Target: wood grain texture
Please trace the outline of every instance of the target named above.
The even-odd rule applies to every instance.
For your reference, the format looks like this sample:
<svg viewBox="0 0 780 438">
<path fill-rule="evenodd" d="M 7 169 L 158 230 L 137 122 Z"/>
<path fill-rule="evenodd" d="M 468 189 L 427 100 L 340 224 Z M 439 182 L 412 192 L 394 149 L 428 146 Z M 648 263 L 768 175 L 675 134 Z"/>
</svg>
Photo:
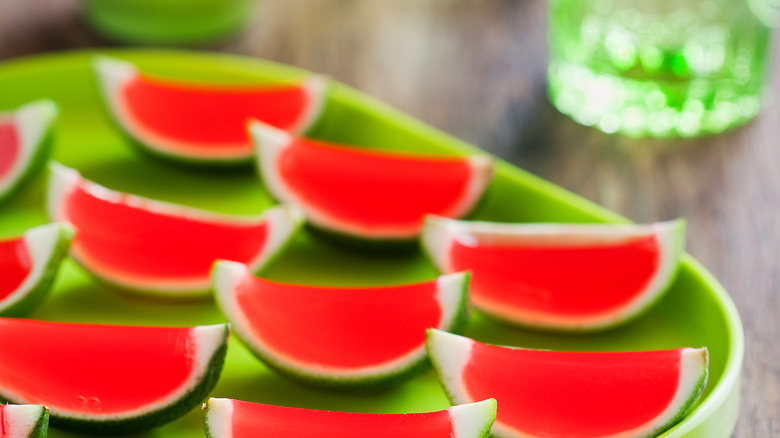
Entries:
<svg viewBox="0 0 780 438">
<path fill-rule="evenodd" d="M 545 99 L 545 4 L 543 0 L 282 0 L 259 2 L 251 25 L 241 34 L 210 49 L 266 58 L 327 74 L 564 187 L 641 223 L 684 216 L 689 222 L 688 250 L 718 277 L 735 300 L 744 320 L 747 341 L 741 414 L 735 436 L 742 438 L 772 438 L 780 436 L 780 209 L 780 93 L 775 86 L 770 91 L 770 103 L 761 116 L 747 126 L 730 133 L 688 141 L 633 140 L 582 127 L 556 112 Z M 81 22 L 79 0 L 0 0 L 0 60 L 24 55 L 108 44 Z"/>
</svg>

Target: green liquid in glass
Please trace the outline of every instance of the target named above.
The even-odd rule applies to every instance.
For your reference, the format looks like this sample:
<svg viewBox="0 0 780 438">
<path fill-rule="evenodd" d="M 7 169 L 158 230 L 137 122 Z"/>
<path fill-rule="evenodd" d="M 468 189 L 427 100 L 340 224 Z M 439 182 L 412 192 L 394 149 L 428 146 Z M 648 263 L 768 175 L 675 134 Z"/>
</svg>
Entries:
<svg viewBox="0 0 780 438">
<path fill-rule="evenodd" d="M 254 0 L 86 0 L 85 5 L 85 16 L 88 23 L 101 34 L 119 43 L 170 46 L 186 46 L 207 44 L 224 39 L 241 30 L 250 18 Z"/>
<path fill-rule="evenodd" d="M 770 31 L 745 0 L 549 0 L 549 24 L 550 62 L 548 74 L 548 91 L 552 102 L 559 110 L 585 125 L 593 125 L 605 132 L 620 132 L 628 135 L 661 137 L 690 136 L 719 132 L 745 122 L 759 113 L 762 104 Z"/>
</svg>

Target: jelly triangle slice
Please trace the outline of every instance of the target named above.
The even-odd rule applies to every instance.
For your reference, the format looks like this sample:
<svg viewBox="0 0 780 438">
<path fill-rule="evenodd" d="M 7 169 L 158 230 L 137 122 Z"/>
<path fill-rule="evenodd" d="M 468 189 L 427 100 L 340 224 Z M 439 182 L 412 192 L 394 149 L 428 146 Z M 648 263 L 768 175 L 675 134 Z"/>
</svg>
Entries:
<svg viewBox="0 0 780 438">
<path fill-rule="evenodd" d="M 503 347 L 483 344 L 468 338 L 431 329 L 428 335 L 428 354 L 452 403 L 468 403 L 490 396 L 498 401 L 498 414 L 491 433 L 498 438 L 558 438 L 567 437 L 590 438 L 618 437 L 623 438 L 646 438 L 658 436 L 684 418 L 694 407 L 706 384 L 708 373 L 708 353 L 706 348 L 681 348 L 670 350 L 635 352 L 564 352 Z"/>
<path fill-rule="evenodd" d="M 246 163 L 250 161 L 253 150 L 246 131 L 246 122 L 250 119 L 260 119 L 281 129 L 302 134 L 308 131 L 318 119 L 326 100 L 327 80 L 318 76 L 312 76 L 294 85 L 246 85 L 203 83 L 162 78 L 143 73 L 132 63 L 108 57 L 96 58 L 94 64 L 103 98 L 109 111 L 121 129 L 146 151 L 156 155 L 184 162 L 214 164 Z"/>
<path fill-rule="evenodd" d="M 464 273 L 444 275 L 434 280 L 410 284 L 376 287 L 324 287 L 279 283 L 252 276 L 246 266 L 234 262 L 218 261 L 213 270 L 213 287 L 217 303 L 233 326 L 236 333 L 255 355 L 277 370 L 305 382 L 332 387 L 385 387 L 411 377 L 426 366 L 425 333 L 428 327 L 457 332 L 465 323 L 468 275 Z"/>
<path fill-rule="evenodd" d="M 312 225 L 331 232 L 360 239 L 381 240 L 412 240 L 420 233 L 426 213 L 456 218 L 469 214 L 482 196 L 492 177 L 492 161 L 488 156 L 448 157 L 392 152 L 342 145 L 295 137 L 261 122 L 252 122 L 249 128 L 257 148 L 258 167 L 266 186 L 273 196 L 283 202 L 298 206 Z"/>
<path fill-rule="evenodd" d="M 207 438 L 244 438 L 265 436 L 280 438 L 362 438 L 366 437 L 383 438 L 488 438 L 491 425 L 496 417 L 496 401 L 491 399 L 452 407 L 448 409 L 432 412 L 397 414 L 380 414 L 339 412 L 276 406 L 221 398 L 211 398 L 204 406 L 205 412 L 204 421 Z"/>
<path fill-rule="evenodd" d="M 149 199 L 108 189 L 85 179 L 76 170 L 54 163 L 51 167 L 48 195 L 49 216 L 57 220 L 70 222 L 78 232 L 69 252 L 82 266 L 98 278 L 121 288 L 144 293 L 170 297 L 205 296 L 209 294 L 210 270 L 215 259 L 227 259 L 247 264 L 253 272 L 261 270 L 288 242 L 300 225 L 302 218 L 296 210 L 284 206 L 272 207 L 257 217 L 227 215 Z"/>
<path fill-rule="evenodd" d="M 227 348 L 228 328 L 226 324 L 207 326 L 172 328 L 77 324 L 0 318 L 0 399 L 20 404 L 40 404 L 50 408 L 51 422 L 54 427 L 90 434 L 124 434 L 153 428 L 179 417 L 198 405 L 214 386 L 220 374 Z"/>
<path fill-rule="evenodd" d="M 73 230 L 68 224 L 54 223 L 29 229 L 22 236 L 4 239 L 0 239 L 0 308 L 0 316 L 21 316 L 30 312 L 48 293 L 59 269 L 60 264 L 66 253 L 73 236 Z"/>
<path fill-rule="evenodd" d="M 472 271 L 470 301 L 476 308 L 496 318 L 516 324 L 545 329 L 580 331 L 607 328 L 626 322 L 650 308 L 670 286 L 676 274 L 684 243 L 684 222 L 679 220 L 646 225 L 620 224 L 518 224 L 456 221 L 438 217 L 428 217 L 421 240 L 427 253 L 441 272 Z"/>
<path fill-rule="evenodd" d="M 53 128 L 58 115 L 58 109 L 52 101 L 42 100 L 27 104 L 12 112 L 0 113 L 0 202 L 12 195 L 43 166 L 48 156 L 51 146 L 53 134 Z"/>
</svg>

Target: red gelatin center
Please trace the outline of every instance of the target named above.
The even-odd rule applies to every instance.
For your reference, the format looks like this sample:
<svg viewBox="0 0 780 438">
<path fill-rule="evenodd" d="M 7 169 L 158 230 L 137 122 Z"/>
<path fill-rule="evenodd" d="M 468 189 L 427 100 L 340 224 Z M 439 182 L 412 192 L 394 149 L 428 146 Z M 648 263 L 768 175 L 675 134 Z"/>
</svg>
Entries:
<svg viewBox="0 0 780 438">
<path fill-rule="evenodd" d="M 471 295 L 474 300 L 501 303 L 515 308 L 546 314 L 573 316 L 597 314 L 612 311 L 631 302 L 645 287 L 658 268 L 660 253 L 655 235 L 650 235 L 615 244 L 587 247 L 565 246 L 551 247 L 491 244 L 464 245 L 456 240 L 451 249 L 451 267 L 453 271 L 470 270 L 473 274 L 471 282 Z"/>
<path fill-rule="evenodd" d="M 9 394 L 28 403 L 46 405 L 54 409 L 96 414 L 121 413 L 160 400 L 179 388 L 186 382 L 194 365 L 195 346 L 191 338 L 191 328 L 121 327 L 61 324 L 24 320 L 0 319 L 0 386 Z"/>
<path fill-rule="evenodd" d="M 474 343 L 470 359 L 463 372 L 463 378 L 470 397 L 476 400 L 494 397 L 498 404 L 497 421 L 530 435 L 551 438 L 579 437 L 584 438 L 609 436 L 638 427 L 657 417 L 670 403 L 677 390 L 680 370 L 680 350 L 633 353 L 569 353 L 510 349 Z"/>
<path fill-rule="evenodd" d="M 104 273 L 133 280 L 165 281 L 194 280 L 207 280 L 213 261 L 220 258 L 250 264 L 265 245 L 268 235 L 268 223 L 214 223 L 191 217 L 181 217 L 167 214 L 151 212 L 144 208 L 127 205 L 128 195 L 121 195 L 114 199 L 104 199 L 78 185 L 69 194 L 65 203 L 64 217 L 76 226 L 78 232 L 73 244 L 74 252 L 86 263 Z"/>
<path fill-rule="evenodd" d="M 14 165 L 19 158 L 20 148 L 18 132 L 15 124 L 5 121 L 0 121 L 0 182 L 2 182 L 12 170 Z"/>
<path fill-rule="evenodd" d="M 233 400 L 233 413 L 232 417 L 233 437 L 258 437 L 265 436 L 279 438 L 394 438 L 415 436 L 429 438 L 451 438 L 453 433 L 448 411 L 396 415 L 388 414 L 372 414 L 318 411 L 255 404 Z"/>
<path fill-rule="evenodd" d="M 335 219 L 351 223 L 362 224 L 368 227 L 413 228 L 421 226 L 423 216 L 428 213 L 447 215 L 464 194 L 472 172 L 467 160 L 452 158 L 411 158 L 364 149 L 335 147 L 311 141 L 297 140 L 282 150 L 278 159 L 279 171 L 282 178 L 305 204 Z"/>
<path fill-rule="evenodd" d="M 251 119 L 257 119 L 282 129 L 291 128 L 300 118 L 308 101 L 306 92 L 301 86 L 234 88 L 218 87 L 213 85 L 176 83 L 149 77 L 141 76 L 126 85 L 122 92 L 129 113 L 140 124 L 158 135 L 192 145 L 199 145 L 205 148 L 211 147 L 243 149 L 252 150 L 246 130 L 246 123 Z"/>
<path fill-rule="evenodd" d="M 5 411 L 5 407 L 4 405 L 0 405 L 0 437 L 7 437 L 9 433 L 10 425 L 6 425 Z"/>
<path fill-rule="evenodd" d="M 255 335 L 269 348 L 298 362 L 337 368 L 348 368 L 378 365 L 408 353 L 424 345 L 426 328 L 439 326 L 442 313 L 436 298 L 436 282 L 378 289 L 358 288 L 343 289 L 333 288 L 318 288 L 274 283 L 248 276 L 237 288 L 236 301 Z"/>
<path fill-rule="evenodd" d="M 8 240 L 0 241 L 0 302 L 4 299 L 17 290 L 32 270 L 32 261 L 24 238 L 16 238 Z"/>
</svg>

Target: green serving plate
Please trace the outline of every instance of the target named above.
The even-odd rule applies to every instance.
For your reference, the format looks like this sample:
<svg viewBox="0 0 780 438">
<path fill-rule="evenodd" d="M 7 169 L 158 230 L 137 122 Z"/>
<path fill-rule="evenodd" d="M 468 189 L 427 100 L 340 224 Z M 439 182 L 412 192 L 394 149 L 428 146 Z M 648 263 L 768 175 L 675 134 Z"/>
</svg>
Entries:
<svg viewBox="0 0 780 438">
<path fill-rule="evenodd" d="M 60 104 L 62 112 L 53 158 L 80 171 L 87 178 L 114 189 L 215 211 L 256 215 L 274 203 L 250 168 L 231 171 L 208 171 L 179 167 L 141 156 L 114 127 L 99 98 L 90 63 L 97 52 L 77 52 L 12 61 L 0 66 L 0 109 L 9 109 L 39 98 L 51 98 Z M 623 327 L 590 335 L 568 335 L 532 332 L 496 323 L 474 311 L 466 334 L 484 342 L 527 347 L 569 350 L 640 350 L 707 346 L 710 352 L 710 377 L 702 399 L 693 412 L 663 437 L 722 438 L 731 436 L 738 415 L 740 375 L 744 348 L 743 330 L 735 306 L 718 282 L 688 255 L 671 291 L 648 313 Z M 386 392 L 358 394 L 342 393 L 309 388 L 274 373 L 249 354 L 243 345 L 233 338 L 221 380 L 211 395 L 281 405 L 344 411 L 396 413 L 444 409 L 450 405 L 432 370 Z M 66 261 L 51 296 L 30 317 L 47 320 L 142 325 L 187 325 L 219 323 L 225 320 L 211 301 L 178 303 L 153 301 L 121 293 L 97 282 L 71 261 Z M 447 154 L 474 153 L 475 148 L 348 87 L 336 85 L 323 118 L 314 129 L 313 137 L 369 147 Z M 304 232 L 269 270 L 270 279 L 326 285 L 368 285 L 393 284 L 433 279 L 437 274 L 432 264 L 419 253 L 369 256 L 332 245 Z M 487 196 L 474 218 L 482 220 L 530 222 L 626 222 L 623 218 L 502 161 Z M 309 73 L 274 63 L 232 56 L 175 51 L 126 51 L 101 52 L 133 61 L 147 72 L 170 77 L 206 81 L 257 83 L 294 81 Z M 48 222 L 43 208 L 45 175 L 0 208 L 0 235 L 20 234 L 27 228 Z M 201 413 L 195 410 L 180 420 L 142 435 L 150 437 L 204 437 Z M 53 429 L 51 437 L 74 436 Z"/>
</svg>

